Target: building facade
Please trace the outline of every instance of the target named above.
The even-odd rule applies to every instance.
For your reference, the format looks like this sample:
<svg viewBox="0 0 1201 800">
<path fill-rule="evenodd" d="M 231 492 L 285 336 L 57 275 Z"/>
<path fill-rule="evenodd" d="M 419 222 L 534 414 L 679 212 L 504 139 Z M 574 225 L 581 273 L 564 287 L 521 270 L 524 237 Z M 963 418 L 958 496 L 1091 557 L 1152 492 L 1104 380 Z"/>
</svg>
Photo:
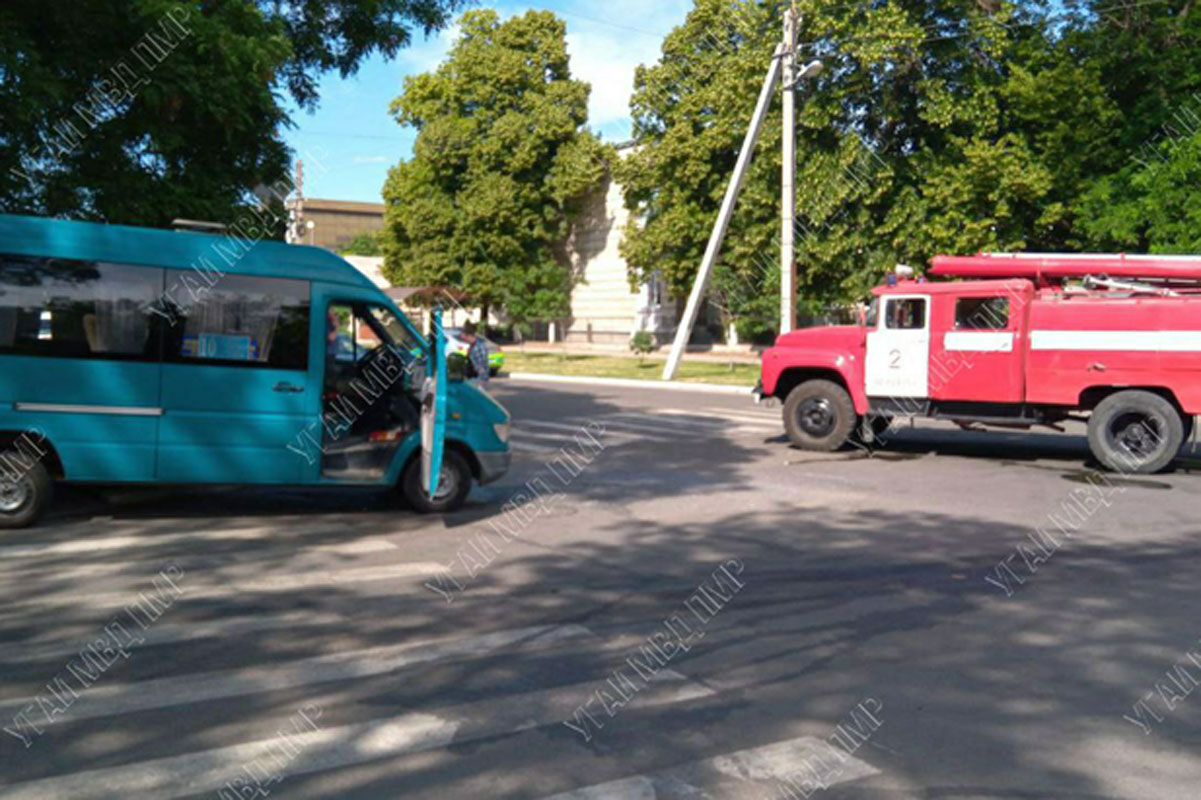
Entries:
<svg viewBox="0 0 1201 800">
<path fill-rule="evenodd" d="M 311 245 L 339 252 L 344 249 L 358 236 L 365 233 L 376 233 L 384 227 L 385 204 L 342 201 L 304 197 L 289 199 L 287 203 L 290 219 L 288 243 Z"/>
<path fill-rule="evenodd" d="M 568 343 L 625 347 L 635 332 L 647 331 L 661 343 L 669 341 L 674 335 L 676 324 L 676 302 L 667 295 L 662 282 L 656 279 L 635 288 L 631 287 L 627 263 L 618 248 L 630 216 L 624 204 L 621 186 L 610 178 L 586 200 L 565 247 L 574 281 L 569 318 L 562 321 L 562 340 Z"/>
<path fill-rule="evenodd" d="M 661 281 L 655 280 L 632 289 L 626 264 L 618 248 L 629 217 L 619 184 L 608 178 L 585 201 L 560 254 L 572 272 L 573 284 L 569 317 L 535 325 L 535 338 L 577 345 L 626 348 L 634 332 L 649 331 L 659 344 L 668 343 L 674 335 L 677 317 L 675 300 L 668 296 Z M 287 204 L 292 217 L 289 234 L 290 243 L 316 246 L 340 252 L 359 234 L 380 231 L 384 225 L 384 205 L 309 198 L 292 199 Z M 347 259 L 382 289 L 389 285 L 382 273 L 383 258 L 354 256 Z M 448 326 L 461 324 L 467 316 L 460 308 L 449 313 Z M 504 318 L 493 318 L 489 324 L 505 324 Z"/>
</svg>

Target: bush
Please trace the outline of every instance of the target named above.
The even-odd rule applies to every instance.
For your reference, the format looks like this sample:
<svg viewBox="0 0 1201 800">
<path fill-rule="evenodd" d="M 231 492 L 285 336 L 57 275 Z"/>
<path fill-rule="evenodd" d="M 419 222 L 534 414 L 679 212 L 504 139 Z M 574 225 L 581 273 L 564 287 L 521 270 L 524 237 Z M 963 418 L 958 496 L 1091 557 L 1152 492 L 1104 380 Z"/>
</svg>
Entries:
<svg viewBox="0 0 1201 800">
<path fill-rule="evenodd" d="M 630 349 L 641 357 L 651 352 L 655 349 L 655 343 L 654 339 L 650 333 L 646 331 L 639 331 L 634 334 L 630 341 Z"/>
</svg>

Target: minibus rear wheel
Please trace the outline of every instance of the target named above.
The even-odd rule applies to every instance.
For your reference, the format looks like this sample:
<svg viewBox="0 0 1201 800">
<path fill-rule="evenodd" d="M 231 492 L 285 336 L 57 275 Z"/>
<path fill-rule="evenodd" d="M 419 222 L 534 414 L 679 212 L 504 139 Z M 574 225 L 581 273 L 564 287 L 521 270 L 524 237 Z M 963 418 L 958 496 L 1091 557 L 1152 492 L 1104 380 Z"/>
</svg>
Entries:
<svg viewBox="0 0 1201 800">
<path fill-rule="evenodd" d="M 49 503 L 53 489 L 53 481 L 42 463 L 35 463 L 20 476 L 11 476 L 0 474 L 0 529 L 17 529 L 27 527 L 35 522 L 41 515 Z M 5 463 L 19 463 L 23 456 L 15 452 L 3 453 Z"/>
<path fill-rule="evenodd" d="M 444 453 L 437 496 L 431 498 L 426 492 L 421 482 L 422 462 L 420 454 L 411 460 L 407 466 L 401 481 L 403 494 L 411 507 L 421 513 L 446 513 L 454 511 L 462 507 L 471 489 L 472 481 L 472 474 L 470 466 L 465 458 L 455 450 L 447 449 Z"/>
</svg>

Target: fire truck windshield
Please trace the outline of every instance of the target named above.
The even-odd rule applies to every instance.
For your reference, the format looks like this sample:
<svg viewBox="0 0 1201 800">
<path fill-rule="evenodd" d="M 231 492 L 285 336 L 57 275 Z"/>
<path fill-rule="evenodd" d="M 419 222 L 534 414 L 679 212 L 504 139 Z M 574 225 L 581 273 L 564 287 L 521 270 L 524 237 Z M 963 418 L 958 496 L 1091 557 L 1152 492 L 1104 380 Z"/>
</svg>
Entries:
<svg viewBox="0 0 1201 800">
<path fill-rule="evenodd" d="M 874 296 L 868 307 L 864 319 L 866 328 L 874 328 L 878 322 L 879 304 L 879 298 Z"/>
</svg>

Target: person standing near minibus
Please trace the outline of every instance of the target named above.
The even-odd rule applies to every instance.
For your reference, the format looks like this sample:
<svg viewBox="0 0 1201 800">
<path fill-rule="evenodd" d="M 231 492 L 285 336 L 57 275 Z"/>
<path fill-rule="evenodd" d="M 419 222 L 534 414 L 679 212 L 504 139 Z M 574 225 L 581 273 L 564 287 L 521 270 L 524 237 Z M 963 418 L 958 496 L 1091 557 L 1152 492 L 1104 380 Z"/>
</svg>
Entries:
<svg viewBox="0 0 1201 800">
<path fill-rule="evenodd" d="M 477 324 L 469 320 L 463 326 L 461 337 L 469 346 L 467 357 L 474 374 L 471 379 L 476 382 L 480 388 L 486 388 L 490 377 L 489 355 L 487 345 L 483 337 L 479 336 Z"/>
</svg>

